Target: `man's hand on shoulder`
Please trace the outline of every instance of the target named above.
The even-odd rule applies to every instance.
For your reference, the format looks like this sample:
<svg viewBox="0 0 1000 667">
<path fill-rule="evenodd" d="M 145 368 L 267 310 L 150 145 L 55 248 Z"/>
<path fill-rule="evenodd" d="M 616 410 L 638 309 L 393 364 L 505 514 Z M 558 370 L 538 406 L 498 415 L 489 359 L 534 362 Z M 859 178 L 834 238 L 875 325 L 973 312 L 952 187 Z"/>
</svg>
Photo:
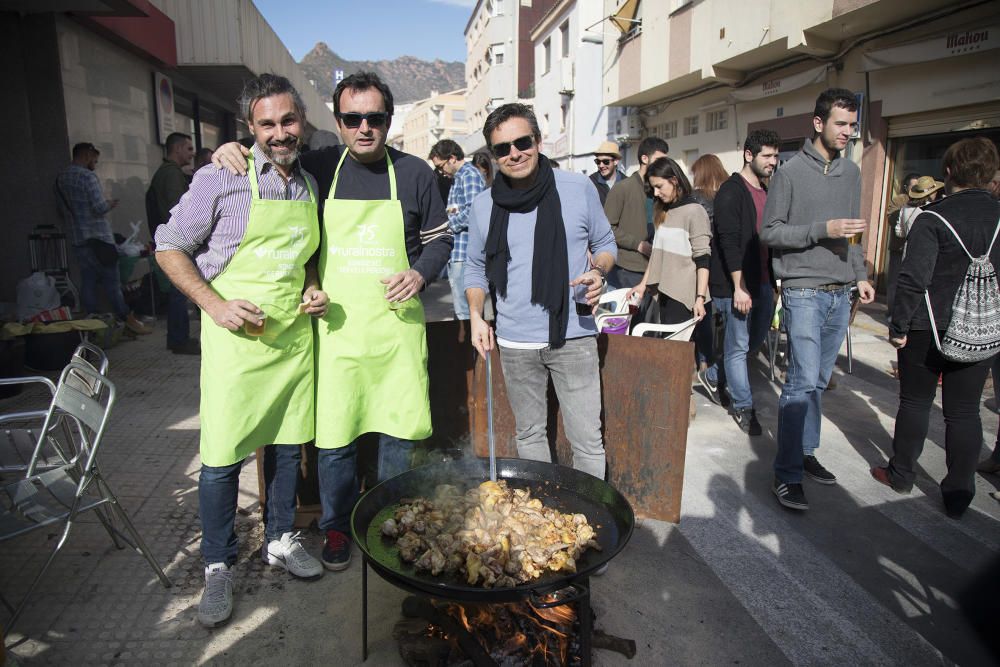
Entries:
<svg viewBox="0 0 1000 667">
<path fill-rule="evenodd" d="M 224 168 L 232 174 L 242 176 L 247 174 L 247 158 L 250 154 L 250 150 L 237 142 L 229 142 L 219 147 L 214 153 L 212 157 L 212 163 L 217 169 Z"/>
<path fill-rule="evenodd" d="M 247 322 L 252 322 L 258 325 L 263 324 L 262 313 L 261 309 L 249 301 L 237 299 L 221 301 L 205 309 L 216 324 L 231 331 L 237 331 Z"/>
</svg>

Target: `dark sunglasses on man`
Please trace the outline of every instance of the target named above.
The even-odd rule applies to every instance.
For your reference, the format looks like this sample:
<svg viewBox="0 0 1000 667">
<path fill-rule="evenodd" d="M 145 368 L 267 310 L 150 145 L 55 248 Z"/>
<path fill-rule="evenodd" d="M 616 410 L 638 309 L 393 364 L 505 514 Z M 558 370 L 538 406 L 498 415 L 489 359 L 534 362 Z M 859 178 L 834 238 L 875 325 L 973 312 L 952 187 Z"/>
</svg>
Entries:
<svg viewBox="0 0 1000 667">
<path fill-rule="evenodd" d="M 372 112 L 363 114 L 351 112 L 339 113 L 335 115 L 347 128 L 354 129 L 359 128 L 363 121 L 367 121 L 369 128 L 377 128 L 385 126 L 388 116 L 387 112 Z"/>
<path fill-rule="evenodd" d="M 496 158 L 502 158 L 506 157 L 510 154 L 512 146 L 523 152 L 528 150 L 535 146 L 535 142 L 534 137 L 530 135 L 526 135 L 509 142 L 504 142 L 492 145 L 491 150 Z"/>
<path fill-rule="evenodd" d="M 611 165 L 614 160 L 610 158 L 595 158 L 594 163 L 599 166 L 604 166 Z"/>
</svg>

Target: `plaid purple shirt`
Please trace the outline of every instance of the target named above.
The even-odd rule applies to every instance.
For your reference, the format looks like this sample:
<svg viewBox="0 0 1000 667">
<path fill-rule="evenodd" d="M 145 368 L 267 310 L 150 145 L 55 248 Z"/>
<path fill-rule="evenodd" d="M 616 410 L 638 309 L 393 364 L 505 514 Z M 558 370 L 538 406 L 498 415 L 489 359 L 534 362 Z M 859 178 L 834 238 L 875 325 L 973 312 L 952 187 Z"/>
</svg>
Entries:
<svg viewBox="0 0 1000 667">
<path fill-rule="evenodd" d="M 234 176 L 224 169 L 217 169 L 210 163 L 196 172 L 191 186 L 171 212 L 170 220 L 156 229 L 156 251 L 177 250 L 192 256 L 201 275 L 207 282 L 219 275 L 235 254 L 245 234 L 252 200 L 250 180 L 248 176 Z M 308 201 L 310 196 L 306 178 L 314 193 L 317 187 L 314 178 L 296 164 L 288 183 L 255 143 L 252 150 L 261 199 Z"/>
<path fill-rule="evenodd" d="M 468 239 L 468 224 L 472 201 L 486 186 L 481 173 L 471 162 L 465 162 L 461 168 L 456 172 L 452 186 L 449 192 L 447 204 L 449 227 L 454 234 L 454 244 L 450 258 L 451 262 L 466 262 Z"/>
</svg>

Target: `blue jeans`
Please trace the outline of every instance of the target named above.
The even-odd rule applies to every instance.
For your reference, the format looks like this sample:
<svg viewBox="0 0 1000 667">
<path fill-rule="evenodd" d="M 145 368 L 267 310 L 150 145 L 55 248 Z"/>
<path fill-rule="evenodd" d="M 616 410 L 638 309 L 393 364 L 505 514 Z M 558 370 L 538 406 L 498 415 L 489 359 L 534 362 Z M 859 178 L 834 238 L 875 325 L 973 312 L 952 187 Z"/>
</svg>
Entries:
<svg viewBox="0 0 1000 667">
<path fill-rule="evenodd" d="M 319 449 L 318 472 L 322 511 L 318 527 L 323 531 L 336 530 L 350 535 L 350 517 L 359 495 L 359 485 L 357 471 L 357 456 L 358 440 L 339 448 Z M 410 469 L 415 442 L 379 433 L 378 481 L 382 482 Z"/>
<path fill-rule="evenodd" d="M 732 409 L 744 409 L 753 407 L 753 403 L 747 366 L 747 358 L 750 351 L 758 348 L 764 342 L 774 310 L 773 293 L 770 284 L 765 283 L 758 286 L 757 292 L 751 295 L 753 304 L 749 314 L 745 315 L 732 310 L 732 298 L 713 298 L 714 307 L 722 316 L 725 335 L 724 339 L 722 365 L 717 362 L 708 372 L 709 378 L 714 382 L 720 382 L 727 385 L 732 402 Z"/>
<path fill-rule="evenodd" d="M 114 314 L 121 320 L 125 320 L 129 314 L 129 310 L 124 300 L 120 280 L 119 270 L 117 264 L 110 266 L 103 265 L 98 260 L 93 250 L 87 245 L 72 247 L 79 265 L 81 280 L 80 296 L 84 313 L 99 313 L 97 302 L 97 284 L 101 283 Z"/>
<path fill-rule="evenodd" d="M 464 289 L 464 270 L 465 262 L 450 262 L 448 266 L 448 275 L 453 301 L 453 307 L 455 314 L 457 320 L 466 320 L 470 319 L 470 312 Z"/>
<path fill-rule="evenodd" d="M 643 276 L 643 272 L 635 272 L 617 265 L 612 268 L 607 277 L 607 286 L 609 290 L 634 287 L 640 282 Z"/>
<path fill-rule="evenodd" d="M 238 542 L 235 532 L 235 523 L 240 473 L 243 461 L 226 466 L 216 467 L 202 465 L 199 480 L 199 511 L 203 532 L 201 546 L 202 555 L 205 565 L 222 562 L 231 566 L 236 563 L 238 552 Z M 301 449 L 299 445 L 270 445 L 264 448 L 264 470 L 267 501 L 264 516 L 266 540 L 271 541 L 292 530 L 294 523 L 299 466 L 301 459 Z"/>
<path fill-rule="evenodd" d="M 848 328 L 851 303 L 848 289 L 830 292 L 807 288 L 785 288 L 782 292 L 785 320 L 788 339 L 788 363 L 787 376 L 779 401 L 777 440 L 777 453 L 774 463 L 775 477 L 783 483 L 800 483 L 803 475 L 803 456 L 811 455 L 819 445 L 822 414 L 822 395 L 828 383 Z"/>
<path fill-rule="evenodd" d="M 188 300 L 176 286 L 171 285 L 168 297 L 167 328 L 167 347 L 183 344 L 189 340 L 190 334 L 188 306 Z"/>
<path fill-rule="evenodd" d="M 602 479 L 606 476 L 606 456 L 601 433 L 601 414 L 602 402 L 596 336 L 567 340 L 563 347 L 556 349 L 547 348 L 536 350 L 500 347 L 500 355 L 504 379 L 512 412 L 515 418 L 517 451 L 520 458 L 552 462 L 547 430 L 548 418 L 547 389 L 550 376 L 555 389 L 566 434 L 573 450 L 573 468 Z"/>
</svg>

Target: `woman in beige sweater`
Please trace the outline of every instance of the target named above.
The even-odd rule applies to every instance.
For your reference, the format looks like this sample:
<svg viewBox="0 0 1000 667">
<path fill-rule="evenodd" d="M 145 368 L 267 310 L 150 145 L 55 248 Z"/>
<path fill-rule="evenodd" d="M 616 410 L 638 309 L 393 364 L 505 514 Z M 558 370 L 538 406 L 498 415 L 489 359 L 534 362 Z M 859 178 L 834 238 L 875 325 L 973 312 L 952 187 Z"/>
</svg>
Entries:
<svg viewBox="0 0 1000 667">
<path fill-rule="evenodd" d="M 656 160 L 648 167 L 645 178 L 657 201 L 653 247 L 647 269 L 642 280 L 632 291 L 642 297 L 647 285 L 655 285 L 657 289 L 657 303 L 659 307 L 659 324 L 674 324 L 694 318 L 701 320 L 705 314 L 705 303 L 709 300 L 708 289 L 711 231 L 710 219 L 704 207 L 692 198 L 692 187 L 679 165 L 668 156 Z"/>
</svg>

